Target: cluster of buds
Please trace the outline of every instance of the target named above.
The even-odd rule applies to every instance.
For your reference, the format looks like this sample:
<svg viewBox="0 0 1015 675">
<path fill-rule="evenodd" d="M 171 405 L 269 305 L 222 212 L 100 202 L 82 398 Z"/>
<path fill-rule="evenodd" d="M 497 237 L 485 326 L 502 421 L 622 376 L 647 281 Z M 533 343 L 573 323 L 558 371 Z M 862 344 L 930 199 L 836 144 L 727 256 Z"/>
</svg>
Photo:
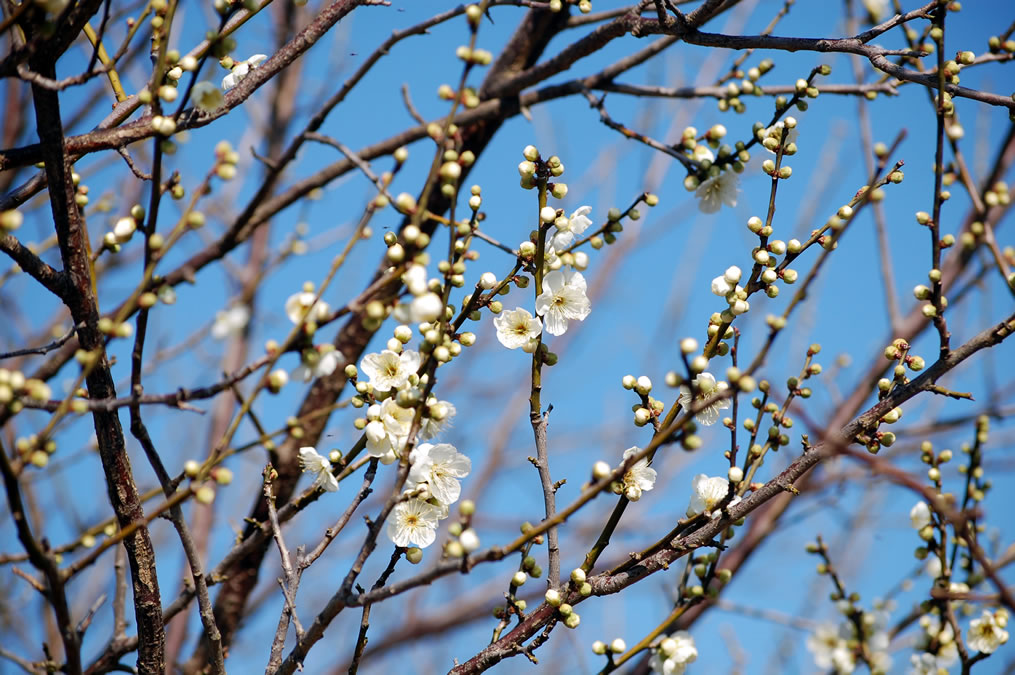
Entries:
<svg viewBox="0 0 1015 675">
<path fill-rule="evenodd" d="M 477 533 L 471 526 L 471 521 L 475 511 L 474 501 L 466 499 L 461 502 L 459 508 L 460 519 L 449 525 L 448 530 L 450 536 L 455 538 L 448 541 L 443 548 L 445 556 L 453 558 L 462 558 L 479 549 L 480 545 L 480 540 Z"/>
<path fill-rule="evenodd" d="M 43 468 L 48 464 L 49 458 L 56 450 L 56 443 L 51 439 L 32 434 L 26 437 L 20 437 L 15 442 L 15 448 L 22 460 L 27 462 L 36 467 Z"/>
<path fill-rule="evenodd" d="M 520 175 L 520 184 L 523 189 L 533 189 L 539 180 L 545 180 L 551 177 L 560 177 L 564 172 L 564 166 L 559 157 L 555 155 L 551 156 L 546 160 L 542 160 L 538 150 L 535 146 L 529 145 L 523 149 L 524 160 L 518 164 L 518 171 Z M 551 187 L 551 193 L 558 199 L 563 198 L 567 192 L 567 186 L 559 182 Z"/>
<path fill-rule="evenodd" d="M 456 57 L 469 64 L 484 66 L 489 65 L 492 61 L 492 54 L 487 50 L 476 48 L 474 49 L 464 45 L 456 48 Z"/>
<path fill-rule="evenodd" d="M 236 166 L 239 161 L 239 154 L 232 147 L 228 141 L 222 140 L 216 144 L 214 152 L 216 163 L 215 168 L 217 176 L 223 180 L 230 180 L 236 176 Z"/>
<path fill-rule="evenodd" d="M 21 371 L 0 368 L 0 403 L 9 413 L 18 413 L 23 407 L 22 398 L 37 402 L 47 402 L 51 397 L 51 388 L 42 380 L 31 378 L 26 378 Z"/>
<path fill-rule="evenodd" d="M 145 217 L 145 210 L 140 204 L 135 204 L 131 209 L 129 215 L 118 219 L 115 223 L 111 231 L 106 233 L 103 238 L 103 244 L 104 248 L 114 253 L 119 251 L 121 245 L 126 243 L 130 240 Z"/>
<path fill-rule="evenodd" d="M 459 181 L 463 172 L 463 168 L 469 168 L 475 161 L 475 155 L 470 149 L 460 153 L 450 148 L 443 152 L 443 162 L 439 171 L 442 195 L 451 199 L 457 191 Z"/>
<path fill-rule="evenodd" d="M 718 108 L 720 112 L 725 112 L 731 109 L 738 113 L 745 113 L 746 107 L 740 98 L 744 95 L 762 96 L 764 92 L 758 82 L 762 76 L 771 70 L 774 64 L 770 59 L 764 59 L 756 66 L 750 68 L 745 72 L 739 69 L 734 73 L 735 77 L 740 79 L 740 83 L 731 81 L 727 83 L 725 92 L 718 100 Z"/>
</svg>

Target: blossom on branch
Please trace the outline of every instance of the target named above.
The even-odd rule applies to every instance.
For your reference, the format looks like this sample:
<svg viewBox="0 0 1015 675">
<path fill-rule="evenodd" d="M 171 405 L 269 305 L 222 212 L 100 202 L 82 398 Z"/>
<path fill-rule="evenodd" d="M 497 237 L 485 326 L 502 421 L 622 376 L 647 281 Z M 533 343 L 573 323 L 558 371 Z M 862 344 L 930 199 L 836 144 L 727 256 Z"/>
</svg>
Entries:
<svg viewBox="0 0 1015 675">
<path fill-rule="evenodd" d="M 339 487 L 338 481 L 332 473 L 332 466 L 328 459 L 320 455 L 313 446 L 300 447 L 299 454 L 299 463 L 303 472 L 314 474 L 315 478 L 313 487 L 328 491 L 337 491 Z"/>
<path fill-rule="evenodd" d="M 387 535 L 395 545 L 400 547 L 417 546 L 424 549 L 435 541 L 439 515 L 438 509 L 422 500 L 413 498 L 395 505 L 388 518 Z"/>
<path fill-rule="evenodd" d="M 424 443 L 413 450 L 410 456 L 411 466 L 406 487 L 412 489 L 424 484 L 428 487 L 430 495 L 443 505 L 448 506 L 457 501 L 461 493 L 461 486 L 458 479 L 466 477 L 471 471 L 471 460 L 450 444 L 443 443 L 435 445 Z"/>
<path fill-rule="evenodd" d="M 371 353 L 363 357 L 360 368 L 367 375 L 374 390 L 384 392 L 405 387 L 410 376 L 418 370 L 421 362 L 419 353 L 412 350 L 405 350 L 399 354 L 387 349 L 379 353 Z"/>
<path fill-rule="evenodd" d="M 257 67 L 268 58 L 265 54 L 256 54 L 243 61 L 236 63 L 229 74 L 224 77 L 222 81 L 222 87 L 225 91 L 229 91 L 248 75 L 250 70 Z"/>
<path fill-rule="evenodd" d="M 643 492 L 653 490 L 657 475 L 656 470 L 650 467 L 647 457 L 636 461 L 624 474 L 622 481 L 615 484 L 614 493 L 623 494 L 630 501 L 634 502 L 640 499 Z M 635 446 L 624 451 L 623 456 L 624 460 L 641 451 L 641 449 Z"/>
<path fill-rule="evenodd" d="M 739 179 L 736 173 L 732 171 L 724 171 L 718 175 L 709 178 L 701 183 L 696 190 L 695 194 L 699 201 L 699 210 L 706 214 L 717 213 L 723 204 L 733 207 L 737 206 L 737 196 L 739 192 Z"/>
<path fill-rule="evenodd" d="M 711 518 L 718 518 L 721 514 L 717 507 L 727 497 L 729 483 L 726 477 L 709 477 L 705 474 L 697 474 L 692 481 L 692 493 L 686 515 L 690 518 L 702 513 Z M 727 506 L 728 509 L 741 501 L 741 496 L 734 496 Z"/>
<path fill-rule="evenodd" d="M 684 385 L 680 385 L 678 401 L 685 411 L 689 411 L 695 401 L 703 401 L 716 392 L 722 392 L 728 388 L 728 384 L 724 382 L 717 383 L 713 375 L 707 372 L 702 372 L 695 379 L 698 391 L 697 396 L 692 397 L 692 389 Z M 695 418 L 698 423 L 708 426 L 715 424 L 719 418 L 719 411 L 730 407 L 729 399 L 720 399 L 700 410 L 695 414 Z"/>
<path fill-rule="evenodd" d="M 687 631 L 679 631 L 662 639 L 658 647 L 653 653 L 649 662 L 649 666 L 653 672 L 663 675 L 680 675 L 685 672 L 688 665 L 697 659 L 698 653 L 693 639 Z"/>
<path fill-rule="evenodd" d="M 501 344 L 510 349 L 524 348 L 528 344 L 534 341 L 542 333 L 542 323 L 540 319 L 534 317 L 526 310 L 522 308 L 516 308 L 515 310 L 504 312 L 494 318 L 494 322 L 497 332 L 497 338 Z"/>
<path fill-rule="evenodd" d="M 586 294 L 586 283 L 582 273 L 569 269 L 548 272 L 543 279 L 543 291 L 536 299 L 536 309 L 538 314 L 544 317 L 547 332 L 556 336 L 563 335 L 567 329 L 569 320 L 583 321 L 591 311 L 590 302 Z"/>
</svg>

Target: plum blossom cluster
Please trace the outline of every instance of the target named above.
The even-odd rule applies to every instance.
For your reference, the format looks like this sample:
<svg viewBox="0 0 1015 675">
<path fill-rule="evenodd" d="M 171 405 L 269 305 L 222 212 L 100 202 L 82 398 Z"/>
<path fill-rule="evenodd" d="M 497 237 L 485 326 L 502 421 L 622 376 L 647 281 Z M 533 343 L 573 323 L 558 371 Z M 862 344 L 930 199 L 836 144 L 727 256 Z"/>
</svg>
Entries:
<svg viewBox="0 0 1015 675">
<path fill-rule="evenodd" d="M 716 393 L 720 393 L 728 389 L 728 384 L 723 381 L 717 382 L 714 376 L 708 372 L 700 372 L 694 380 L 694 391 L 686 385 L 680 385 L 678 401 L 685 411 L 690 410 L 695 404 L 706 400 Z M 706 426 L 714 425 L 719 419 L 720 411 L 730 407 L 729 399 L 720 399 L 704 407 L 695 414 L 696 422 Z"/>
<path fill-rule="evenodd" d="M 1000 608 L 992 612 L 984 610 L 980 618 L 971 621 L 967 635 L 967 646 L 983 654 L 991 654 L 1008 641 L 1009 633 L 1006 629 L 1009 618 L 1008 611 L 1004 608 Z"/>
<path fill-rule="evenodd" d="M 647 457 L 636 461 L 625 473 L 621 480 L 611 484 L 611 490 L 616 494 L 622 494 L 630 501 L 635 502 L 641 499 L 643 492 L 653 490 L 656 480 L 657 474 L 656 470 L 650 467 Z M 642 448 L 632 447 L 623 452 L 623 461 L 640 452 Z"/>
<path fill-rule="evenodd" d="M 728 494 L 729 482 L 725 477 L 709 477 L 705 474 L 697 474 L 692 481 L 692 492 L 686 512 L 687 517 L 692 517 L 702 514 L 709 518 L 715 519 L 722 515 L 719 507 Z M 734 496 L 725 508 L 734 506 L 742 501 L 741 496 Z"/>
<path fill-rule="evenodd" d="M 806 646 L 813 656 L 815 665 L 824 670 L 833 672 L 839 675 L 849 675 L 857 669 L 857 652 L 861 639 L 865 646 L 872 672 L 889 672 L 892 664 L 892 659 L 888 652 L 890 639 L 886 629 L 887 613 L 883 611 L 863 612 L 861 619 L 864 634 L 857 637 L 855 625 L 852 620 L 845 620 L 837 626 L 832 624 L 822 624 L 807 639 Z M 854 611 L 853 605 L 845 600 L 839 600 L 839 608 L 844 614 Z"/>
<path fill-rule="evenodd" d="M 251 70 L 256 68 L 268 58 L 266 54 L 255 54 L 245 60 L 233 64 L 230 73 L 225 76 L 222 81 L 222 86 L 223 90 L 228 91 L 234 87 L 248 75 Z"/>
<path fill-rule="evenodd" d="M 653 672 L 662 675 L 680 675 L 684 673 L 688 665 L 697 659 L 698 653 L 693 637 L 686 631 L 679 631 L 669 636 L 664 636 L 653 652 L 649 662 L 649 666 Z"/>
<path fill-rule="evenodd" d="M 311 336 L 316 332 L 317 324 L 330 318 L 331 309 L 327 302 L 318 299 L 312 283 L 306 282 L 300 292 L 290 296 L 285 302 L 285 313 L 291 322 L 301 327 L 306 335 Z M 345 364 L 345 356 L 330 343 L 316 346 L 310 346 L 302 350 L 300 364 L 292 371 L 291 376 L 294 380 L 308 382 L 315 378 L 330 376 L 338 368 Z M 237 327 L 243 315 L 232 316 L 233 309 L 217 314 L 216 323 L 213 327 L 213 336 L 217 328 L 223 333 L 223 337 L 241 332 L 243 326 Z M 249 309 L 245 320 L 249 322 Z"/>
<path fill-rule="evenodd" d="M 713 279 L 711 283 L 711 293 L 724 298 L 729 306 L 728 311 L 733 317 L 746 313 L 751 308 L 747 299 L 748 295 L 745 289 L 739 284 L 742 274 L 741 268 L 732 265 L 720 276 Z"/>
<path fill-rule="evenodd" d="M 446 443 L 436 444 L 422 443 L 410 453 L 410 470 L 405 489 L 406 499 L 395 506 L 388 519 L 387 535 L 396 546 L 425 548 L 434 542 L 439 521 L 448 516 L 450 505 L 456 502 L 462 493 L 459 479 L 466 477 L 471 471 L 471 460 L 451 445 Z"/>
<path fill-rule="evenodd" d="M 919 651 L 910 657 L 911 673 L 922 675 L 936 675 L 942 670 L 946 671 L 959 660 L 959 656 L 954 631 L 950 623 L 943 621 L 938 614 L 926 614 L 921 616 L 918 622 L 923 631 L 918 639 L 917 647 Z"/>
<path fill-rule="evenodd" d="M 749 158 L 749 154 L 739 143 L 736 149 L 727 144 L 720 143 L 727 133 L 726 127 L 717 123 L 700 136 L 694 127 L 685 128 L 682 135 L 680 146 L 697 165 L 697 171 L 688 175 L 684 181 L 684 187 L 697 197 L 699 210 L 706 214 L 717 213 L 724 204 L 730 207 L 736 207 L 739 193 L 739 175 L 744 169 L 744 164 Z M 718 153 L 719 162 L 713 149 Z"/>
</svg>

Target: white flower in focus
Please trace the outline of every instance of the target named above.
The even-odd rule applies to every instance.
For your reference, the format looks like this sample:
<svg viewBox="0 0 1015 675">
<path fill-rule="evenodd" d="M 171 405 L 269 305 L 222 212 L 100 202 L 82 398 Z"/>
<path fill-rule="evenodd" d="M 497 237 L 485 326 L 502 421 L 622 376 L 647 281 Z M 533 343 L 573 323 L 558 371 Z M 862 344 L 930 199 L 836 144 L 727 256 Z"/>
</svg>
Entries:
<svg viewBox="0 0 1015 675">
<path fill-rule="evenodd" d="M 454 446 L 444 443 L 435 445 L 424 443 L 415 448 L 410 455 L 411 465 L 407 485 L 411 490 L 426 482 L 432 496 L 439 502 L 447 506 L 457 501 L 461 493 L 461 486 L 458 479 L 463 478 L 471 472 L 471 460 L 463 454 L 458 452 Z"/>
<path fill-rule="evenodd" d="M 701 183 L 695 193 L 699 201 L 699 211 L 709 214 L 718 212 L 723 203 L 734 208 L 737 204 L 737 195 L 739 191 L 738 183 L 739 179 L 736 173 L 732 171 L 725 171 L 716 176 L 709 178 Z"/>
<path fill-rule="evenodd" d="M 223 78 L 222 83 L 222 87 L 225 91 L 229 91 L 248 75 L 250 70 L 257 67 L 269 57 L 263 54 L 256 54 L 243 61 L 239 62 L 234 65 L 230 73 Z"/>
<path fill-rule="evenodd" d="M 928 505 L 922 500 L 916 503 L 912 508 L 909 515 L 913 529 L 919 530 L 931 523 L 931 514 Z"/>
<path fill-rule="evenodd" d="M 641 497 L 643 492 L 652 490 L 657 476 L 656 470 L 650 467 L 646 458 L 642 458 L 633 464 L 623 476 L 623 493 L 629 501 L 638 501 Z M 624 451 L 623 456 L 625 460 L 642 450 L 635 446 Z"/>
<path fill-rule="evenodd" d="M 380 458 L 383 463 L 388 464 L 392 458 L 397 458 L 401 453 L 405 445 L 415 413 L 413 408 L 403 408 L 397 404 L 393 398 L 388 398 L 378 406 L 371 406 L 368 412 L 368 423 L 365 429 L 366 443 L 366 449 L 371 456 Z"/>
<path fill-rule="evenodd" d="M 393 389 L 402 389 L 408 382 L 409 376 L 418 370 L 420 363 L 420 356 L 418 352 L 411 350 L 405 350 L 399 354 L 389 350 L 384 350 L 379 353 L 372 353 L 364 356 L 360 368 L 369 377 L 370 383 L 376 391 L 389 391 Z"/>
<path fill-rule="evenodd" d="M 311 379 L 330 376 L 338 367 L 345 364 L 345 356 L 331 345 L 322 345 L 315 349 L 304 352 L 300 365 L 292 371 L 292 379 L 310 383 Z"/>
<path fill-rule="evenodd" d="M 501 344 L 510 349 L 517 349 L 536 339 L 542 333 L 542 323 L 540 319 L 534 317 L 526 310 L 522 308 L 517 308 L 512 311 L 503 312 L 494 318 L 494 322 L 497 332 L 497 338 Z"/>
<path fill-rule="evenodd" d="M 316 294 L 308 291 L 303 291 L 292 295 L 286 300 L 285 307 L 286 315 L 293 324 L 300 324 L 306 314 L 306 321 L 320 321 L 326 319 L 330 313 L 330 306 L 322 300 L 315 301 Z"/>
<path fill-rule="evenodd" d="M 692 493 L 686 515 L 690 518 L 702 513 L 711 518 L 718 518 L 721 514 L 716 507 L 725 499 L 728 489 L 728 480 L 724 477 L 709 477 L 705 474 L 697 474 L 692 481 Z M 737 505 L 742 499 L 735 495 L 726 508 Z"/>
<path fill-rule="evenodd" d="M 556 336 L 562 335 L 567 331 L 569 319 L 583 321 L 590 313 L 590 303 L 586 293 L 586 282 L 581 273 L 570 269 L 550 271 L 543 277 L 543 292 L 536 298 L 536 309 L 538 314 L 544 317 L 547 332 Z"/>
<path fill-rule="evenodd" d="M 429 403 L 430 415 L 422 417 L 419 435 L 420 440 L 426 440 L 434 437 L 438 435 L 443 431 L 451 426 L 451 421 L 457 413 L 456 409 L 454 405 L 447 401 L 436 401 Z"/>
<path fill-rule="evenodd" d="M 724 382 L 717 383 L 713 375 L 707 372 L 702 372 L 695 378 L 698 394 L 694 401 L 703 401 L 714 393 L 723 391 L 728 388 L 728 384 Z M 719 411 L 730 407 L 729 399 L 721 399 L 697 412 L 695 416 L 697 422 L 706 426 L 714 425 L 719 420 Z M 690 410 L 692 406 L 692 393 L 690 388 L 685 385 L 680 385 L 678 401 L 685 411 Z"/>
<path fill-rule="evenodd" d="M 664 637 L 650 659 L 649 666 L 653 672 L 663 675 L 680 675 L 685 672 L 688 665 L 696 660 L 698 653 L 693 639 L 687 631 L 679 631 L 668 637 Z"/>
<path fill-rule="evenodd" d="M 241 335 L 249 322 L 250 316 L 250 310 L 248 305 L 233 305 L 229 309 L 217 312 L 216 317 L 211 329 L 211 334 L 214 339 L 220 340 L 230 337 Z"/>
<path fill-rule="evenodd" d="M 971 620 L 966 641 L 968 646 L 983 654 L 991 654 L 1008 641 L 1009 635 L 997 621 L 995 615 L 985 609 L 980 618 Z"/>
<path fill-rule="evenodd" d="M 806 642 L 806 647 L 813 655 L 815 663 L 821 669 L 833 668 L 838 675 L 846 675 L 855 669 L 855 660 L 853 654 L 846 641 L 834 626 L 826 624 L 818 627 L 814 634 L 810 635 Z"/>
<path fill-rule="evenodd" d="M 191 95 L 191 98 L 195 106 L 200 110 L 209 113 L 213 112 L 224 104 L 224 96 L 221 90 L 211 82 L 203 81 L 194 85 Z"/>
<path fill-rule="evenodd" d="M 436 537 L 439 510 L 431 505 L 419 499 L 410 499 L 396 505 L 388 517 L 387 535 L 396 546 L 405 547 L 412 545 L 424 548 L 432 544 Z"/>
<path fill-rule="evenodd" d="M 582 206 L 575 210 L 567 220 L 567 225 L 563 227 L 557 226 L 557 231 L 553 237 L 553 247 L 557 250 L 563 250 L 572 245 L 576 235 L 582 234 L 593 222 L 586 216 L 592 211 L 591 206 Z"/>
<path fill-rule="evenodd" d="M 313 487 L 329 491 L 337 491 L 339 487 L 338 481 L 331 472 L 332 468 L 330 461 L 316 452 L 314 447 L 306 446 L 299 449 L 299 462 L 303 472 L 311 473 L 315 475 Z"/>
</svg>

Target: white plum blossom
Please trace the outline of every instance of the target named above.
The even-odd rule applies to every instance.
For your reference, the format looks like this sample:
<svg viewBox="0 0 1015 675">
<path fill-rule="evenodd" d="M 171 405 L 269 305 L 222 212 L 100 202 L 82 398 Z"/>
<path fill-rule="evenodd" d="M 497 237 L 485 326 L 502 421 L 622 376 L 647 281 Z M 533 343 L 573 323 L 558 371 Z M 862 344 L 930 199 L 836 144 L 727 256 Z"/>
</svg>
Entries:
<svg viewBox="0 0 1015 675">
<path fill-rule="evenodd" d="M 286 300 L 285 307 L 286 315 L 293 324 L 300 324 L 306 315 L 306 321 L 323 321 L 330 315 L 330 306 L 322 300 L 315 301 L 316 294 L 311 291 L 303 291 L 292 295 Z"/>
<path fill-rule="evenodd" d="M 649 666 L 653 672 L 663 675 L 680 675 L 685 672 L 688 665 L 696 660 L 698 653 L 693 639 L 687 631 L 678 631 L 668 637 L 664 637 L 650 659 Z"/>
<path fill-rule="evenodd" d="M 451 421 L 455 416 L 457 411 L 454 405 L 447 401 L 439 401 L 434 398 L 427 401 L 430 414 L 423 417 L 421 423 L 419 434 L 419 439 L 426 440 L 432 438 L 440 434 L 444 430 L 451 426 Z"/>
<path fill-rule="evenodd" d="M 338 481 L 332 473 L 332 466 L 328 459 L 320 455 L 314 447 L 307 446 L 299 448 L 299 462 L 303 472 L 311 473 L 315 476 L 313 487 L 322 489 L 326 491 L 337 491 L 339 487 Z"/>
<path fill-rule="evenodd" d="M 400 407 L 393 398 L 388 398 L 378 405 L 371 405 L 366 415 L 369 421 L 365 428 L 366 444 L 367 451 L 371 456 L 380 458 L 382 463 L 389 464 L 399 457 L 405 445 L 415 413 L 414 409 Z"/>
<path fill-rule="evenodd" d="M 239 62 L 234 65 L 230 73 L 223 78 L 222 83 L 222 87 L 225 91 L 229 91 L 248 75 L 250 70 L 257 67 L 269 57 L 263 54 L 256 54 L 243 61 Z"/>
<path fill-rule="evenodd" d="M 702 372 L 697 376 L 695 381 L 697 386 L 698 394 L 693 400 L 698 401 L 703 401 L 716 392 L 722 392 L 728 388 L 728 384 L 724 382 L 717 383 L 713 375 L 707 372 Z M 697 422 L 706 426 L 714 425 L 719 420 L 719 411 L 730 407 L 729 399 L 720 399 L 696 413 L 695 417 Z M 690 410 L 692 405 L 692 390 L 685 385 L 680 385 L 678 401 L 685 411 Z"/>
<path fill-rule="evenodd" d="M 567 331 L 569 319 L 583 321 L 591 311 L 590 302 L 586 294 L 586 282 L 581 273 L 570 269 L 550 271 L 543 278 L 543 291 L 536 299 L 536 313 L 544 317 L 546 332 L 556 336 L 562 335 Z"/>
<path fill-rule="evenodd" d="M 647 459 L 643 458 L 636 461 L 624 474 L 622 484 L 617 486 L 629 501 L 638 501 L 641 497 L 643 492 L 653 490 L 657 475 L 656 470 L 650 467 Z M 635 446 L 624 451 L 623 456 L 624 460 L 641 451 L 641 449 Z"/>
<path fill-rule="evenodd" d="M 686 515 L 690 518 L 702 513 L 711 518 L 718 518 L 721 514 L 717 507 L 727 495 L 728 487 L 728 481 L 726 477 L 709 477 L 705 474 L 697 474 L 692 481 L 692 493 Z M 735 495 L 726 507 L 729 508 L 741 502 L 741 497 Z"/>
<path fill-rule="evenodd" d="M 739 179 L 736 173 L 732 171 L 725 171 L 716 176 L 711 177 L 701 183 L 695 193 L 699 201 L 699 211 L 709 214 L 718 212 L 723 204 L 733 207 L 737 206 L 738 185 Z"/>
<path fill-rule="evenodd" d="M 197 108 L 202 111 L 209 113 L 213 112 L 224 105 L 224 96 L 221 90 L 211 82 L 205 81 L 196 83 L 192 89 L 191 98 Z"/>
<path fill-rule="evenodd" d="M 933 614 L 925 614 L 919 618 L 919 625 L 924 628 L 925 634 L 918 644 L 921 649 L 926 650 L 921 654 L 914 654 L 911 658 L 912 667 L 911 673 L 929 673 L 937 675 L 938 669 L 942 668 L 946 670 L 957 662 L 959 658 L 954 632 L 950 623 L 942 621 L 939 615 Z M 937 646 L 937 654 L 926 651 L 935 641 Z"/>
<path fill-rule="evenodd" d="M 558 219 L 555 223 L 557 230 L 552 239 L 554 249 L 562 251 L 571 245 L 575 240 L 575 236 L 583 233 L 593 223 L 587 216 L 592 210 L 591 206 L 581 206 L 571 214 L 564 225 L 564 218 Z"/>
<path fill-rule="evenodd" d="M 784 122 L 781 121 L 758 133 L 762 140 L 769 137 L 773 138 L 778 142 L 773 149 L 766 146 L 762 142 L 762 147 L 771 154 L 776 154 L 778 149 L 779 145 L 785 146 L 791 143 L 795 143 L 798 137 L 798 131 L 795 126 L 786 130 Z"/>
<path fill-rule="evenodd" d="M 345 365 L 345 356 L 331 345 L 322 345 L 314 349 L 308 349 L 303 353 L 301 363 L 292 372 L 292 379 L 308 382 L 315 378 L 330 376 L 340 366 Z"/>
<path fill-rule="evenodd" d="M 1007 623 L 1007 612 L 1002 609 L 994 613 L 984 610 L 980 618 L 971 621 L 967 635 L 966 642 L 969 647 L 983 654 L 991 654 L 1008 641 L 1009 633 L 1003 628 Z M 1004 612 L 1000 621 L 998 615 Z"/>
<path fill-rule="evenodd" d="M 250 319 L 250 310 L 248 306 L 243 304 L 238 304 L 232 306 L 226 310 L 222 310 L 216 313 L 216 317 L 211 329 L 211 334 L 214 339 L 221 340 L 229 337 L 238 336 L 242 334 Z"/>
<path fill-rule="evenodd" d="M 438 509 L 424 501 L 419 499 L 409 499 L 396 505 L 388 517 L 387 535 L 395 545 L 400 547 L 417 546 L 421 548 L 425 548 L 434 542 L 440 513 Z"/>
<path fill-rule="evenodd" d="M 363 357 L 360 368 L 367 375 L 374 390 L 383 392 L 402 388 L 407 385 L 409 376 L 417 372 L 420 365 L 420 356 L 418 352 L 411 350 L 404 350 L 400 354 L 389 350 L 384 350 L 379 353 L 372 353 Z"/>
<path fill-rule="evenodd" d="M 425 483 L 429 490 L 430 495 L 443 505 L 447 506 L 457 501 L 461 493 L 461 486 L 458 479 L 463 478 L 471 472 L 471 460 L 450 444 L 443 443 L 435 445 L 424 443 L 415 448 L 410 455 L 411 466 L 407 483 L 408 488 L 413 489 Z"/>
<path fill-rule="evenodd" d="M 832 668 L 837 675 L 847 675 L 855 670 L 855 657 L 846 640 L 834 626 L 829 624 L 825 624 L 818 627 L 814 633 L 807 638 L 806 647 L 813 655 L 815 663 L 819 668 L 826 670 Z"/>
<path fill-rule="evenodd" d="M 700 163 L 705 161 L 714 162 L 715 156 L 705 143 L 697 143 L 693 149 L 692 152 L 693 159 Z"/>
<path fill-rule="evenodd" d="M 920 530 L 931 523 L 931 515 L 928 504 L 921 500 L 916 503 L 912 508 L 909 514 L 912 526 L 915 530 Z"/>
<path fill-rule="evenodd" d="M 525 346 L 536 339 L 542 333 L 542 323 L 540 319 L 532 316 L 528 311 L 522 308 L 516 308 L 515 310 L 504 312 L 495 317 L 494 322 L 497 332 L 497 338 L 501 344 L 510 349 L 516 349 Z"/>
</svg>

